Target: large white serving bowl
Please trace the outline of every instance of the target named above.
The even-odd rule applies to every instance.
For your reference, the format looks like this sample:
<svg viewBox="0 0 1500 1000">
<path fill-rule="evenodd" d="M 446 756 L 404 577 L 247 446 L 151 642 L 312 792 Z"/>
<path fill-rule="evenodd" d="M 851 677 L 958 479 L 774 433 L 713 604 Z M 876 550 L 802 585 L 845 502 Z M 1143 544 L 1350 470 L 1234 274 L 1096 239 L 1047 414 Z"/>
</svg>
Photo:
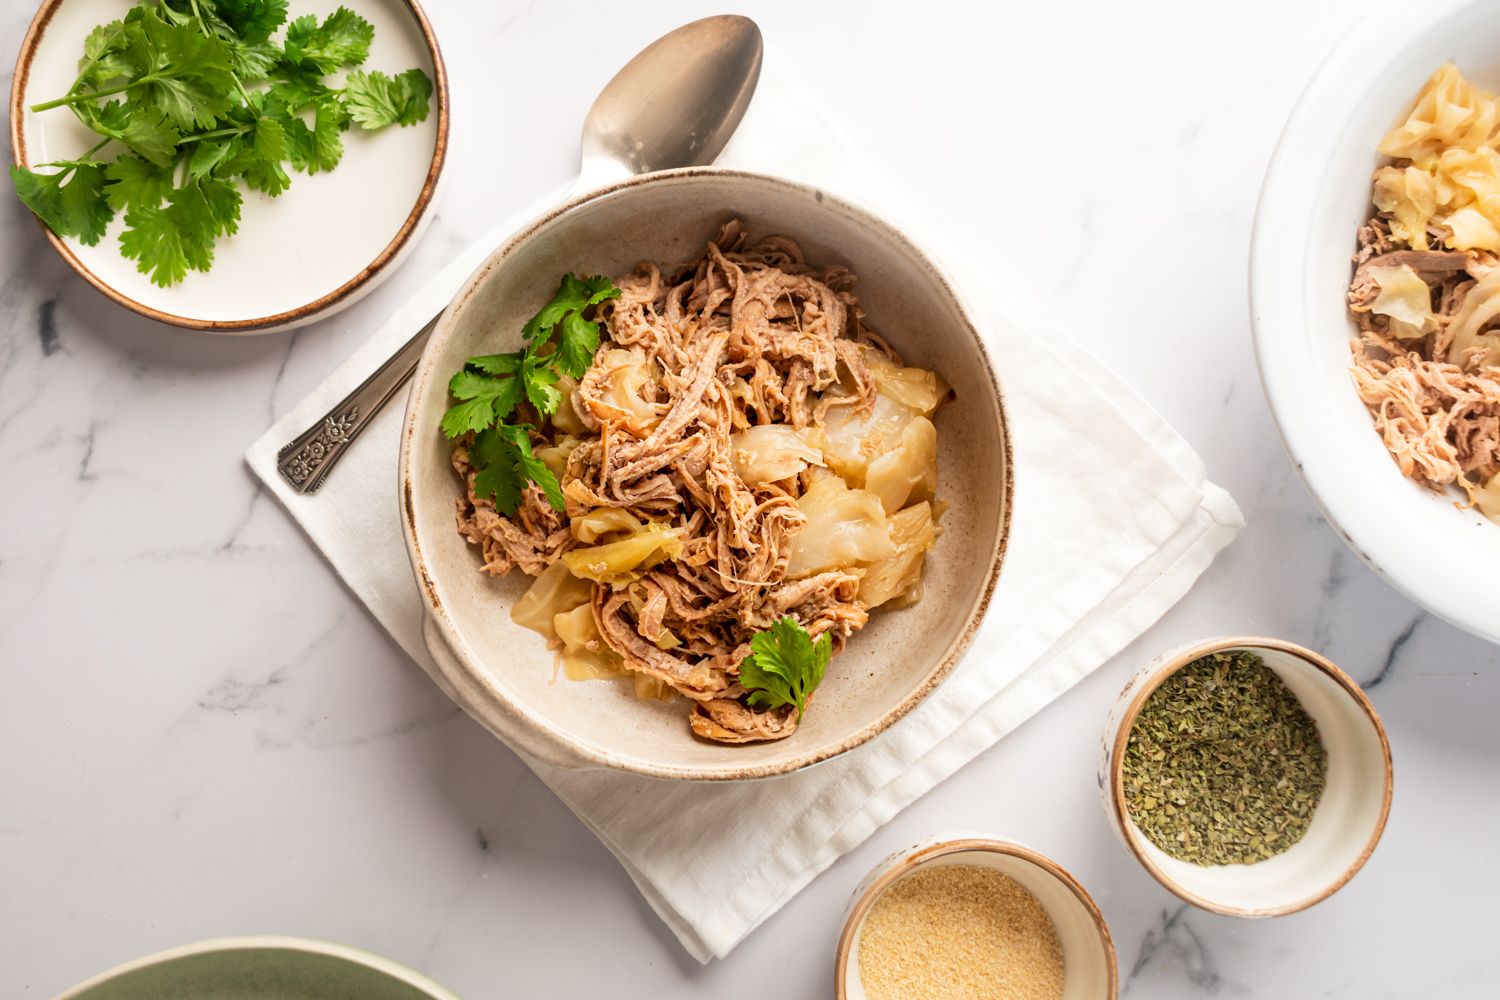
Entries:
<svg viewBox="0 0 1500 1000">
<path fill-rule="evenodd" d="M 1426 79 L 1445 60 L 1454 60 L 1469 79 L 1486 88 L 1500 89 L 1500 5 L 1490 0 L 1429 0 L 1375 11 L 1343 38 L 1314 76 L 1288 122 L 1268 170 L 1255 220 L 1250 267 L 1250 292 L 1255 349 L 1266 395 L 1288 452 L 1328 520 L 1353 550 L 1400 592 L 1433 613 L 1492 642 L 1500 642 L 1500 526 L 1403 478 L 1374 429 L 1349 377 L 1351 323 L 1344 306 L 1357 227 L 1370 216 L 1370 176 L 1381 160 L 1375 149 L 1385 132 L 1403 118 Z"/>
</svg>

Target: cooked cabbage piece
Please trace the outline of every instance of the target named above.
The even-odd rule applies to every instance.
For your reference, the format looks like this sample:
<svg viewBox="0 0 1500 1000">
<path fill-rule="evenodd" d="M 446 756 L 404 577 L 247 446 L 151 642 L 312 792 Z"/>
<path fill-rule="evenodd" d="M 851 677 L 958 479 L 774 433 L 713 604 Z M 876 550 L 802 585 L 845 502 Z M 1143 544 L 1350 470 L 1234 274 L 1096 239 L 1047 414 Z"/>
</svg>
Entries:
<svg viewBox="0 0 1500 1000">
<path fill-rule="evenodd" d="M 592 595 L 591 584 L 574 576 L 561 561 L 552 564 L 537 578 L 511 609 L 511 618 L 515 623 L 538 632 L 546 637 L 550 646 L 560 639 L 554 625 L 554 619 L 560 613 L 588 604 Z"/>
<path fill-rule="evenodd" d="M 865 489 L 879 497 L 887 513 L 893 513 L 913 503 L 933 499 L 937 489 L 937 432 L 933 422 L 918 415 L 905 425 L 898 446 L 868 463 L 865 479 Z"/>
<path fill-rule="evenodd" d="M 1491 365 L 1500 365 L 1500 334 L 1491 327 L 1500 315 L 1500 268 L 1486 275 L 1469 291 L 1447 328 L 1452 337 L 1448 357 L 1465 369 L 1474 370 Z"/>
<path fill-rule="evenodd" d="M 949 387 L 935 372 L 924 369 L 899 365 L 877 350 L 867 347 L 861 351 L 865 362 L 875 380 L 878 392 L 926 417 L 930 418 L 949 393 Z"/>
<path fill-rule="evenodd" d="M 1500 98 L 1469 83 L 1451 62 L 1441 65 L 1425 85 L 1406 121 L 1390 132 L 1380 144 L 1379 151 L 1403 163 L 1384 166 L 1374 176 L 1373 202 L 1380 211 L 1389 215 L 1392 234 L 1416 250 L 1427 250 L 1431 233 L 1451 249 L 1500 251 L 1500 154 L 1494 147 L 1494 137 L 1500 121 Z"/>
<path fill-rule="evenodd" d="M 1367 271 L 1379 287 L 1379 294 L 1370 305 L 1371 312 L 1389 317 L 1391 331 L 1396 336 L 1407 339 L 1421 337 L 1433 329 L 1436 321 L 1431 309 L 1431 289 L 1411 266 L 1402 265 L 1398 267 L 1372 266 Z"/>
<path fill-rule="evenodd" d="M 791 539 L 787 578 L 795 578 L 831 569 L 848 568 L 877 561 L 895 553 L 896 547 L 891 538 L 889 525 L 880 499 L 870 492 L 851 488 L 838 476 L 828 475 L 815 480 L 796 503 L 807 519 L 807 525 Z"/>
<path fill-rule="evenodd" d="M 624 509 L 606 507 L 593 509 L 586 514 L 571 520 L 570 529 L 576 539 L 586 544 L 592 544 L 604 536 L 614 533 L 632 534 L 641 530 L 643 526 L 641 521 Z"/>
<path fill-rule="evenodd" d="M 573 399 L 573 394 L 578 385 L 577 380 L 566 374 L 561 374 L 555 385 L 562 398 L 556 410 L 549 418 L 553 427 L 565 434 L 581 436 L 589 433 L 589 429 L 577 412 Z"/>
<path fill-rule="evenodd" d="M 648 400 L 647 391 L 654 388 L 654 380 L 647 359 L 635 350 L 612 349 L 604 352 L 593 364 L 607 375 L 607 386 L 595 406 L 603 406 L 607 412 L 598 415 L 618 422 L 638 437 L 645 437 L 660 419 L 654 404 Z"/>
<path fill-rule="evenodd" d="M 565 676 L 572 680 L 609 679 L 625 676 L 628 672 L 621 657 L 607 646 L 598 632 L 591 605 L 586 604 L 555 616 L 554 629 L 564 645 L 557 658 Z"/>
<path fill-rule="evenodd" d="M 1493 221 L 1482 214 L 1473 205 L 1456 210 L 1446 218 L 1445 222 L 1453 234 L 1447 239 L 1447 244 L 1454 249 L 1459 250 L 1482 249 L 1500 247 L 1500 230 Z M 1496 188 L 1500 191 L 1500 178 L 1497 178 Z"/>
<path fill-rule="evenodd" d="M 534 455 L 542 461 L 558 480 L 562 480 L 570 454 L 581 442 L 579 438 L 565 434 L 558 438 L 555 444 L 535 449 Z"/>
<path fill-rule="evenodd" d="M 1474 494 L 1475 503 L 1482 514 L 1500 524 L 1500 473 L 1497 473 L 1484 485 L 1476 490 Z"/>
<path fill-rule="evenodd" d="M 674 693 L 672 688 L 659 678 L 642 673 L 634 673 L 633 678 L 633 687 L 636 698 L 640 700 L 648 700 L 669 701 Z"/>
<path fill-rule="evenodd" d="M 647 523 L 626 538 L 600 545 L 573 549 L 563 554 L 561 559 L 576 577 L 614 585 L 629 583 L 643 575 L 645 571 L 663 560 L 677 558 L 682 552 L 681 530 L 654 523 Z"/>
<path fill-rule="evenodd" d="M 899 445 L 902 433 L 909 422 L 919 415 L 918 411 L 879 393 L 870 411 L 862 414 L 852 407 L 837 407 L 829 410 L 823 428 L 816 438 L 828 467 L 845 479 L 852 486 L 862 488 L 867 467 L 872 459 Z"/>
<path fill-rule="evenodd" d="M 872 608 L 897 599 L 907 604 L 918 596 L 926 552 L 936 543 L 935 518 L 930 504 L 921 502 L 891 515 L 889 519 L 891 536 L 896 548 L 894 554 L 869 566 L 860 581 L 859 598 Z"/>
<path fill-rule="evenodd" d="M 810 445 L 804 436 L 791 426 L 783 424 L 756 425 L 733 435 L 730 440 L 731 454 L 738 474 L 750 486 L 783 480 L 796 476 L 810 466 L 824 465 L 821 451 Z"/>
</svg>

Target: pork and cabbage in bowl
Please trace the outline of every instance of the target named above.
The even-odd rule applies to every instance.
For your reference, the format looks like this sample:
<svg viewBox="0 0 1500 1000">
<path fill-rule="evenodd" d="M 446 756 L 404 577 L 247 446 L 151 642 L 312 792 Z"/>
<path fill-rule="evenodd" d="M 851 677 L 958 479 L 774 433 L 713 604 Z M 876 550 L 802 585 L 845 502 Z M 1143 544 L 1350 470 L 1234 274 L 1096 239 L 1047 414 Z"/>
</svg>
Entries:
<svg viewBox="0 0 1500 1000">
<path fill-rule="evenodd" d="M 440 684 L 477 719 L 518 747 L 558 763 L 685 778 L 747 778 L 785 772 L 860 745 L 910 710 L 951 670 L 975 631 L 998 573 L 1009 516 L 1009 447 L 997 383 L 964 305 L 942 274 L 902 234 L 854 206 L 786 181 L 725 171 L 697 170 L 646 177 L 584 198 L 535 224 L 494 254 L 450 307 L 418 369 L 402 449 L 402 506 L 410 553 L 429 613 L 426 634 Z"/>
<path fill-rule="evenodd" d="M 1402 474 L 1435 491 L 1459 493 L 1460 502 L 1500 524 L 1500 253 L 1500 98 L 1474 85 L 1450 62 L 1440 66 L 1423 88 L 1407 118 L 1386 135 L 1378 149 L 1392 160 L 1375 171 L 1372 198 L 1376 212 L 1359 231 L 1348 301 L 1359 332 L 1353 344 L 1355 385 Z"/>
<path fill-rule="evenodd" d="M 564 276 L 551 300 L 523 328 L 523 349 L 470 358 L 448 384 L 455 402 L 444 418 L 459 479 L 458 531 L 483 554 L 482 571 L 500 576 L 518 570 L 537 579 L 511 610 L 511 618 L 546 637 L 565 676 L 575 679 L 627 677 L 638 698 L 682 697 L 694 734 L 729 744 L 786 738 L 803 718 L 833 655 L 863 627 L 874 608 L 918 601 L 924 560 L 939 532 L 936 413 L 949 387 L 932 371 L 908 366 L 866 323 L 847 267 L 809 265 L 794 240 L 773 236 L 753 242 L 740 220 L 730 220 L 691 264 L 645 262 L 621 278 Z"/>
</svg>

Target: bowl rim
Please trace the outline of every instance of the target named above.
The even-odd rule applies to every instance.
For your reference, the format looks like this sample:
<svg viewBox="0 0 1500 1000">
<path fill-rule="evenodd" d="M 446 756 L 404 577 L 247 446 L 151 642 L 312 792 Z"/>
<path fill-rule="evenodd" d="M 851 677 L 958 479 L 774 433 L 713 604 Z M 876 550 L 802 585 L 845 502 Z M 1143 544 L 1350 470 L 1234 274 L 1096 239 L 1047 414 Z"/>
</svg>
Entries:
<svg viewBox="0 0 1500 1000">
<path fill-rule="evenodd" d="M 1091 917 L 1106 954 L 1107 980 L 1106 1000 L 1115 1000 L 1119 990 L 1118 960 L 1111 932 L 1101 910 L 1090 894 L 1074 876 L 1054 860 L 1023 844 L 980 835 L 965 835 L 949 839 L 943 839 L 905 852 L 867 886 L 849 910 L 835 952 L 835 1000 L 848 1000 L 847 981 L 855 934 L 880 896 L 893 884 L 929 862 L 950 854 L 981 851 L 1016 857 L 1042 869 L 1072 892 Z"/>
<path fill-rule="evenodd" d="M 426 608 L 466 679 L 511 718 L 552 744 L 560 744 L 585 767 L 594 766 L 659 778 L 710 781 L 735 781 L 779 776 L 830 759 L 865 743 L 907 715 L 950 674 L 968 650 L 989 609 L 1007 550 L 1014 508 L 1014 456 L 1009 415 L 999 377 L 963 287 L 910 235 L 852 197 L 779 176 L 727 167 L 696 166 L 637 175 L 576 195 L 523 225 L 486 258 L 464 282 L 442 314 L 413 375 L 399 448 L 398 489 L 402 530 L 412 568 Z M 772 763 L 686 767 L 622 757 L 582 744 L 500 690 L 473 662 L 467 646 L 438 594 L 417 531 L 411 466 L 419 414 L 430 386 L 437 352 L 447 340 L 464 309 L 479 288 L 515 250 L 556 219 L 587 204 L 638 188 L 700 178 L 738 179 L 778 187 L 844 211 L 885 235 L 934 279 L 953 304 L 965 330 L 979 352 L 998 418 L 1005 472 L 996 543 L 979 594 L 957 638 L 951 643 L 925 678 L 894 709 L 829 747 Z"/>
<path fill-rule="evenodd" d="M 436 36 L 419 0 L 400 0 L 416 25 L 433 65 L 437 117 L 434 146 L 426 177 L 409 214 L 390 241 L 360 271 L 337 288 L 309 302 L 277 313 L 243 319 L 209 320 L 167 312 L 133 299 L 94 273 L 72 249 L 38 217 L 32 216 L 51 246 L 80 277 L 112 301 L 150 319 L 183 328 L 217 334 L 246 334 L 275 331 L 300 323 L 337 304 L 347 300 L 398 259 L 418 231 L 431 203 L 446 161 L 450 126 L 450 93 L 444 60 Z M 56 11 L 68 0 L 43 0 L 24 35 L 16 61 L 9 102 L 10 134 L 14 166 L 27 167 L 24 96 L 35 54 Z"/>
<path fill-rule="evenodd" d="M 1269 637 L 1225 636 L 1174 649 L 1166 660 L 1146 667 L 1150 671 L 1120 717 L 1110 751 L 1110 801 L 1114 819 L 1129 853 L 1161 885 L 1182 900 L 1204 910 L 1229 916 L 1249 918 L 1270 918 L 1298 912 L 1323 901 L 1347 884 L 1360 871 L 1379 843 L 1388 820 L 1393 794 L 1393 763 L 1388 737 L 1382 720 L 1366 694 L 1350 676 L 1322 655 L 1292 642 Z M 1352 863 L 1330 884 L 1306 898 L 1282 906 L 1259 908 L 1234 906 L 1207 899 L 1181 886 L 1148 857 L 1140 843 L 1144 836 L 1129 816 L 1124 797 L 1123 758 L 1131 730 L 1146 700 L 1162 683 L 1192 661 L 1212 653 L 1236 648 L 1265 649 L 1287 653 L 1326 674 L 1363 712 L 1378 736 L 1383 764 L 1383 792 L 1380 812 L 1372 833 Z"/>
<path fill-rule="evenodd" d="M 56 1000 L 70 1000 L 125 975 L 168 962 L 199 955 L 245 950 L 273 950 L 299 952 L 339 959 L 381 973 L 402 984 L 424 992 L 434 1000 L 460 1000 L 457 996 L 424 974 L 377 954 L 357 947 L 320 939 L 281 935 L 245 935 L 204 939 L 131 959 L 107 969 L 58 994 Z"/>
<path fill-rule="evenodd" d="M 1333 445 L 1322 427 L 1324 410 L 1311 404 L 1321 396 L 1318 367 L 1306 364 L 1299 338 L 1312 329 L 1306 310 L 1307 219 L 1319 208 L 1316 195 L 1326 171 L 1322 145 L 1336 140 L 1326 123 L 1341 119 L 1351 95 L 1364 94 L 1364 84 L 1376 80 L 1407 40 L 1427 32 L 1459 12 L 1484 5 L 1484 0 L 1431 0 L 1415 13 L 1403 7 L 1403 17 L 1410 30 L 1393 37 L 1379 8 L 1363 16 L 1344 34 L 1311 76 L 1290 113 L 1268 163 L 1255 212 L 1249 254 L 1248 283 L 1252 341 L 1259 377 L 1278 436 L 1305 486 L 1329 524 L 1356 555 L 1394 589 L 1425 610 L 1481 638 L 1500 644 L 1500 620 L 1477 586 L 1469 597 L 1451 587 L 1452 574 L 1423 571 L 1445 561 L 1428 555 L 1413 556 L 1382 519 L 1371 515 L 1382 495 L 1398 488 L 1427 492 L 1390 464 L 1375 502 L 1349 485 L 1352 472 L 1368 468 L 1363 460 Z M 1433 67 L 1448 55 L 1439 52 Z M 1349 253 L 1356 242 L 1351 229 Z"/>
</svg>

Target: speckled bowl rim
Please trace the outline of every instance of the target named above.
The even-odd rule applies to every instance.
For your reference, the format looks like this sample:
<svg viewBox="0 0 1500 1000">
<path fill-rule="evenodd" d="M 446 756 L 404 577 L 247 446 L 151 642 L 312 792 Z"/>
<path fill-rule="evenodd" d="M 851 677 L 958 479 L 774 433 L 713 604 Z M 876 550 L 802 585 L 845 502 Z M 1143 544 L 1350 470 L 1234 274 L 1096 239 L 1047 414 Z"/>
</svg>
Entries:
<svg viewBox="0 0 1500 1000">
<path fill-rule="evenodd" d="M 1325 900 L 1349 882 L 1368 860 L 1383 835 L 1393 798 L 1393 762 L 1388 738 L 1383 722 L 1366 694 L 1352 678 L 1324 656 L 1294 643 L 1269 637 L 1235 636 L 1204 640 L 1179 653 L 1155 670 L 1151 679 L 1135 694 L 1122 716 L 1110 752 L 1110 798 L 1116 822 L 1129 852 L 1162 886 L 1186 902 L 1212 913 L 1245 918 L 1270 918 L 1298 912 Z M 1208 900 L 1182 887 L 1147 856 L 1140 843 L 1144 836 L 1130 818 L 1124 800 L 1123 757 L 1132 727 L 1146 699 L 1160 684 L 1190 662 L 1208 654 L 1234 648 L 1269 649 L 1287 653 L 1311 665 L 1329 677 L 1362 709 L 1378 736 L 1382 754 L 1384 786 L 1380 813 L 1372 834 L 1352 864 L 1328 886 L 1306 898 L 1283 906 L 1260 908 L 1232 906 Z"/>
<path fill-rule="evenodd" d="M 305 321 L 316 314 L 347 299 L 392 264 L 414 236 L 431 203 L 446 160 L 450 122 L 450 94 L 444 61 L 434 31 L 418 0 L 401 0 L 416 24 L 433 65 L 437 117 L 434 147 L 428 171 L 410 213 L 389 243 L 359 273 L 334 290 L 310 302 L 278 313 L 246 319 L 209 320 L 183 316 L 150 307 L 119 291 L 94 272 L 39 218 L 33 217 L 53 248 L 78 275 L 112 301 L 152 320 L 192 330 L 220 334 L 268 333 Z M 23 39 L 15 67 L 9 104 L 13 164 L 27 167 L 24 122 L 24 95 L 35 53 L 54 14 L 66 0 L 43 0 Z"/>
<path fill-rule="evenodd" d="M 580 763 L 658 778 L 707 781 L 735 781 L 778 776 L 828 760 L 867 742 L 907 715 L 951 673 L 968 649 L 990 607 L 1008 545 L 1014 507 L 1015 466 L 1009 415 L 999 377 L 965 294 L 932 257 L 897 226 L 845 196 L 835 196 L 817 187 L 770 174 L 704 165 L 634 176 L 582 194 L 547 212 L 520 229 L 486 259 L 467 280 L 446 309 L 419 362 L 409 396 L 400 445 L 398 493 L 402 527 L 412 567 L 427 609 L 467 680 L 533 733 L 566 748 Z M 454 329 L 458 316 L 490 274 L 502 267 L 512 252 L 550 222 L 588 203 L 633 189 L 697 177 L 736 178 L 771 185 L 832 205 L 892 239 L 914 264 L 927 271 L 953 304 L 967 334 L 979 353 L 998 414 L 1005 472 L 997 541 L 977 600 L 958 637 L 943 653 L 930 673 L 902 702 L 878 719 L 829 748 L 762 765 L 683 767 L 612 755 L 582 744 L 569 734 L 554 727 L 497 687 L 486 671 L 474 664 L 468 648 L 438 595 L 417 533 L 410 466 L 424 394 L 433 383 L 431 368 L 439 350 Z"/>
<path fill-rule="evenodd" d="M 243 950 L 277 950 L 299 952 L 339 959 L 380 973 L 399 983 L 424 992 L 434 1000 L 461 1000 L 458 996 L 421 973 L 379 955 L 355 947 L 317 939 L 288 936 L 267 935 L 226 937 L 203 940 L 158 952 L 119 964 L 59 994 L 54 1000 L 69 1000 L 127 974 L 168 962 L 193 956 Z"/>
<path fill-rule="evenodd" d="M 835 954 L 835 1000 L 848 1000 L 847 985 L 848 970 L 855 934 L 880 896 L 894 883 L 934 859 L 956 853 L 982 851 L 1015 857 L 1041 868 L 1071 891 L 1090 915 L 1106 952 L 1108 984 L 1104 1000 L 1117 1000 L 1119 989 L 1118 959 L 1108 923 L 1093 898 L 1073 875 L 1052 859 L 1026 846 L 1003 840 L 978 837 L 965 837 L 927 845 L 907 854 L 868 886 L 851 910 L 842 930 Z"/>
</svg>

